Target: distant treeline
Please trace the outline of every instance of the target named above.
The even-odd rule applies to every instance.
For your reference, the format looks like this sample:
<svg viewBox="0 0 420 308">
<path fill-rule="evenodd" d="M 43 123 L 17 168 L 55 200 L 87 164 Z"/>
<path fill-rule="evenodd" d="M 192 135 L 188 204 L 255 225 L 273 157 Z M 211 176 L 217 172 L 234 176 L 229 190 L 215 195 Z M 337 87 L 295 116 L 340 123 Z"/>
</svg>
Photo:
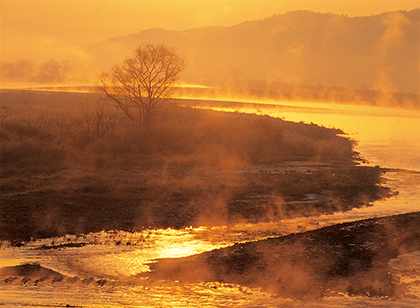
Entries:
<svg viewBox="0 0 420 308">
<path fill-rule="evenodd" d="M 0 79 L 4 82 L 21 82 L 40 83 L 44 84 L 61 82 L 65 81 L 69 71 L 70 71 L 70 63 L 68 60 L 58 61 L 54 59 L 51 59 L 45 62 L 38 64 L 31 60 L 26 59 L 22 59 L 15 62 L 0 62 Z"/>
</svg>

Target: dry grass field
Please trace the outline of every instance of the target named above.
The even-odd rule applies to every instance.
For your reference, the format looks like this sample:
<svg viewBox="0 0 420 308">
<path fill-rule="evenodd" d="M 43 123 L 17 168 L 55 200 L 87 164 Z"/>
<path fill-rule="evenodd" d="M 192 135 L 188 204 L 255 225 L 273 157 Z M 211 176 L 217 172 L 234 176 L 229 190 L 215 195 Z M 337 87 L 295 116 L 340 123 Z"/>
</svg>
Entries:
<svg viewBox="0 0 420 308">
<path fill-rule="evenodd" d="M 362 206 L 391 194 L 381 183 L 381 175 L 385 169 L 357 166 L 358 155 L 353 151 L 354 141 L 341 136 L 342 131 L 308 124 L 288 122 L 275 118 L 237 113 L 229 113 L 188 107 L 181 101 L 170 101 L 158 116 L 152 134 L 146 137 L 99 94 L 5 90 L 0 93 L 0 196 L 1 238 L 21 241 L 70 233 L 76 234 L 107 229 L 126 229 L 156 227 L 175 227 L 267 221 L 305 215 L 316 215 L 346 210 L 356 206 Z"/>
</svg>

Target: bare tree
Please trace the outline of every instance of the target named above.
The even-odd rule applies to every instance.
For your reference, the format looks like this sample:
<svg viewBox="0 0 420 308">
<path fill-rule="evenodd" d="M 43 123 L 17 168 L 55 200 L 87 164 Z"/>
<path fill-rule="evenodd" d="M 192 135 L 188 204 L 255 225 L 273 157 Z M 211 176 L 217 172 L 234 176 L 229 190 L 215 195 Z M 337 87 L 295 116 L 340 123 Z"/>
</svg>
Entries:
<svg viewBox="0 0 420 308">
<path fill-rule="evenodd" d="M 99 89 L 102 93 L 106 94 L 123 113 L 128 118 L 137 124 L 146 136 L 150 135 L 154 126 L 154 122 L 157 112 L 162 108 L 165 101 L 172 97 L 174 93 L 174 84 L 178 80 L 180 72 L 186 67 L 185 61 L 176 54 L 174 49 L 161 45 L 141 45 L 134 51 L 134 56 L 126 59 L 121 63 L 114 66 L 110 73 L 102 73 L 99 77 Z"/>
<path fill-rule="evenodd" d="M 63 76 L 62 67 L 59 62 L 53 59 L 50 60 L 40 65 L 39 70 L 38 76 L 39 82 L 44 83 L 58 82 L 63 81 Z"/>
</svg>

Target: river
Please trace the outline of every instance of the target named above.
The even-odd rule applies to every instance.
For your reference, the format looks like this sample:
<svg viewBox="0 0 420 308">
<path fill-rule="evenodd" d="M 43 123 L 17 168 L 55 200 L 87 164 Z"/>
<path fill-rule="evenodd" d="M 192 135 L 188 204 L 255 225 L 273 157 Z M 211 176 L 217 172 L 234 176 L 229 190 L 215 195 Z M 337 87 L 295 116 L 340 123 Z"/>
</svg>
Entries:
<svg viewBox="0 0 420 308">
<path fill-rule="evenodd" d="M 398 191 L 398 195 L 385 200 L 376 202 L 371 206 L 326 216 L 292 219 L 274 223 L 248 224 L 208 228 L 189 228 L 182 230 L 145 230 L 133 233 L 121 232 L 101 232 L 76 238 L 72 235 L 61 238 L 39 240 L 19 248 L 11 246 L 5 242 L 1 243 L 0 267 L 17 265 L 27 262 L 35 262 L 71 277 L 102 279 L 108 281 L 103 285 L 88 282 L 62 283 L 42 282 L 38 283 L 17 281 L 10 283 L 0 283 L 0 306 L 9 307 L 218 307 L 234 306 L 241 307 L 420 307 L 420 285 L 410 290 L 412 298 L 392 299 L 341 296 L 329 297 L 313 301 L 303 301 L 277 297 L 273 294 L 232 284 L 218 283 L 185 283 L 178 281 L 153 281 L 143 278 L 133 282 L 129 277 L 148 270 L 147 263 L 158 258 L 187 256 L 217 248 L 229 246 L 236 242 L 242 242 L 313 229 L 342 222 L 420 210 L 420 111 L 367 106 L 300 102 L 272 102 L 256 108 L 231 109 L 236 111 L 266 114 L 292 121 L 318 124 L 323 126 L 340 128 L 351 138 L 358 141 L 356 149 L 367 160 L 364 164 L 391 168 L 386 174 L 387 186 Z M 391 262 L 395 268 L 411 268 L 420 273 L 420 251 L 403 255 Z M 49 250 L 36 249 L 53 241 L 57 244 L 71 242 L 89 242 L 97 244 L 79 247 Z M 115 241 L 135 243 L 137 245 L 115 245 Z M 409 282 L 417 277 L 403 277 L 403 281 Z"/>
</svg>

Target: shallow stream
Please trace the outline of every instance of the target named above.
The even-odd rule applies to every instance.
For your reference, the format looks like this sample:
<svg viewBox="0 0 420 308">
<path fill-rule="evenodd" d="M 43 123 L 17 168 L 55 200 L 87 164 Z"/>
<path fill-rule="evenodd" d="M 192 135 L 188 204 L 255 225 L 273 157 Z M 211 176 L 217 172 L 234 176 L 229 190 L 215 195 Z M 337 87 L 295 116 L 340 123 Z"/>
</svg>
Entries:
<svg viewBox="0 0 420 308">
<path fill-rule="evenodd" d="M 371 206 L 331 215 L 294 219 L 273 223 L 248 224 L 207 228 L 189 228 L 181 230 L 141 230 L 134 232 L 103 232 L 77 237 L 71 235 L 61 238 L 39 240 L 21 247 L 10 247 L 9 243 L 3 242 L 0 247 L 0 267 L 17 265 L 28 262 L 36 262 L 45 267 L 71 277 L 76 276 L 82 280 L 73 283 L 40 282 L 16 280 L 10 283 L 0 283 L 0 307 L 64 307 L 68 306 L 85 307 L 223 307 L 227 306 L 246 307 L 420 307 L 420 284 L 410 289 L 411 298 L 393 299 L 339 296 L 310 301 L 303 301 L 281 298 L 269 293 L 232 284 L 216 283 L 185 283 L 178 281 L 151 281 L 146 278 L 130 279 L 130 276 L 149 271 L 147 264 L 158 258 L 183 257 L 241 242 L 260 239 L 313 229 L 342 222 L 415 211 L 420 211 L 420 112 L 380 107 L 293 102 L 302 109 L 287 108 L 292 102 L 286 102 L 282 108 L 265 106 L 264 108 L 235 110 L 270 115 L 293 121 L 319 124 L 328 127 L 341 128 L 349 137 L 358 141 L 357 149 L 371 164 L 393 169 L 385 175 L 387 181 L 386 186 L 398 191 L 398 195 L 385 200 L 376 202 Z M 403 255 L 390 262 L 396 269 L 413 269 L 420 274 L 420 251 Z M 82 247 L 55 249 L 36 249 L 46 245 L 71 243 L 90 243 Z M 420 278 L 415 276 L 404 276 L 402 280 L 408 282 Z M 107 280 L 102 286 L 89 278 Z"/>
</svg>

